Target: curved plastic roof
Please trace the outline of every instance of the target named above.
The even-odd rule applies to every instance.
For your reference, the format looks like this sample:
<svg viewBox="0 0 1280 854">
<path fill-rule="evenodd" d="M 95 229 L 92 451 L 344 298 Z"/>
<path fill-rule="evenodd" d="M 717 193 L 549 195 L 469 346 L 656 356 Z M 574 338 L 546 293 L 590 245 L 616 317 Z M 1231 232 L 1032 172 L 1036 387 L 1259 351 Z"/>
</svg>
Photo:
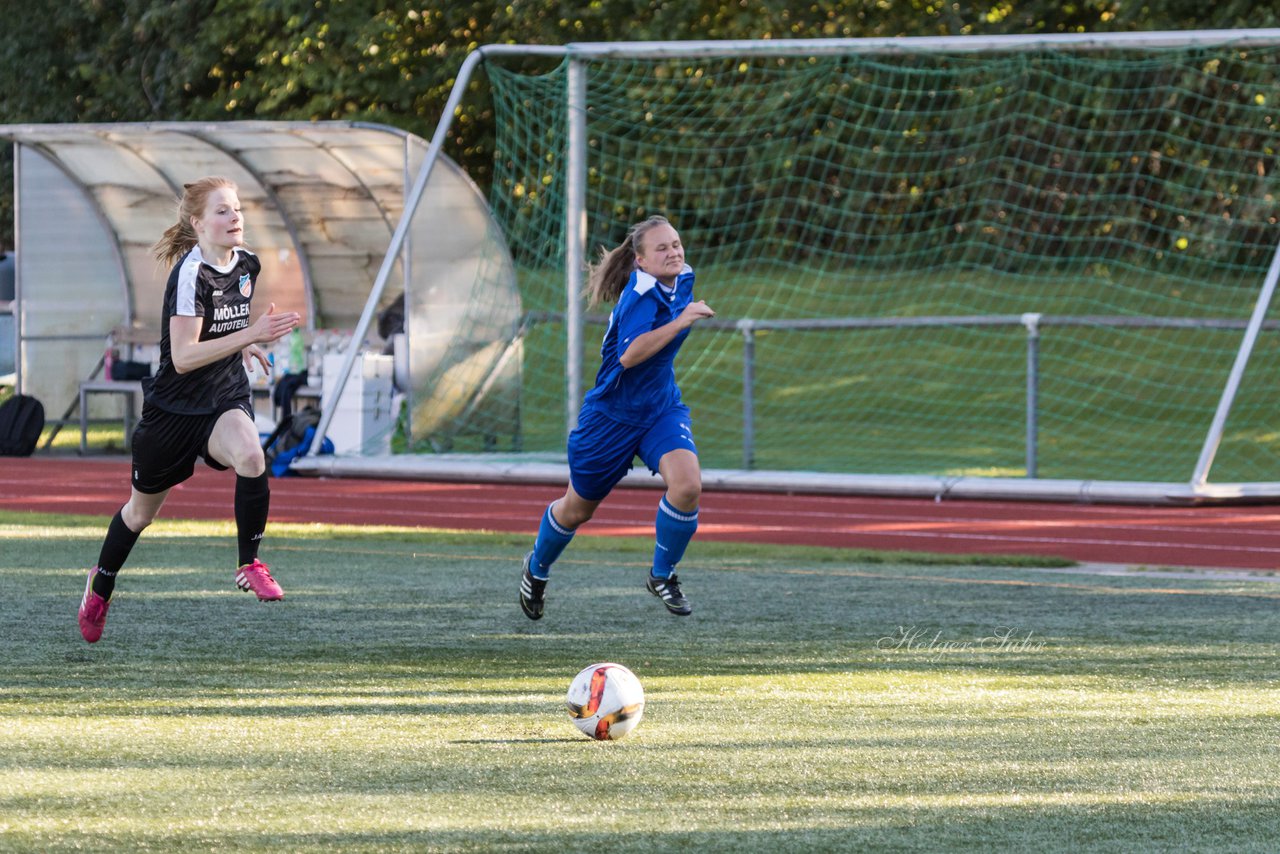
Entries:
<svg viewBox="0 0 1280 854">
<path fill-rule="evenodd" d="M 223 175 L 237 182 L 246 213 L 247 245 L 264 260 L 263 281 L 279 305 L 304 311 L 310 326 L 349 326 L 358 316 L 401 212 L 406 184 L 426 149 L 424 140 L 391 128 L 351 123 L 237 122 L 204 124 L 187 123 L 0 125 L 0 135 L 42 156 L 85 195 L 94 216 L 106 228 L 116 267 L 114 273 L 129 299 L 126 323 L 148 329 L 160 319 L 149 307 L 157 305 L 168 270 L 158 271 L 149 247 L 176 218 L 176 203 L 184 182 L 209 174 Z M 19 258 L 29 257 L 41 235 L 23 229 L 23 208 L 41 203 L 26 190 L 19 174 Z M 107 271 L 100 270 L 99 286 L 106 284 Z M 28 158 L 18 168 L 32 166 Z"/>
<path fill-rule="evenodd" d="M 246 246 L 262 260 L 258 298 L 303 313 L 307 329 L 350 329 L 357 324 L 402 214 L 406 193 L 426 156 L 427 141 L 391 127 L 352 122 L 229 122 L 0 125 L 0 138 L 15 142 L 16 319 L 18 388 L 42 397 L 51 418 L 76 397 L 78 383 L 92 376 L 109 332 L 124 326 L 158 339 L 163 291 L 169 271 L 156 263 L 150 247 L 174 221 L 183 183 L 208 174 L 234 179 L 245 213 Z M 465 304 L 478 266 L 506 252 L 483 197 L 458 165 L 441 156 L 428 185 L 434 202 L 415 212 L 413 227 L 381 299 L 383 305 L 426 284 L 414 280 L 431 276 L 433 291 Z"/>
</svg>

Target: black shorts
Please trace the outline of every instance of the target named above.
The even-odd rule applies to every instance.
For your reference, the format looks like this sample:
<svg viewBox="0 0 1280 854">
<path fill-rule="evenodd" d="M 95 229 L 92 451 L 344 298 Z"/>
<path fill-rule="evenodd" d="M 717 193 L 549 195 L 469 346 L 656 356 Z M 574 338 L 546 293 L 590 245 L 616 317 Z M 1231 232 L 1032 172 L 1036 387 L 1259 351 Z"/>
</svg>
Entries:
<svg viewBox="0 0 1280 854">
<path fill-rule="evenodd" d="M 224 402 L 214 413 L 206 415 L 188 415 L 171 413 L 150 403 L 144 403 L 142 418 L 132 436 L 132 486 L 141 493 L 154 494 L 167 490 L 193 476 L 196 458 L 202 458 L 214 470 L 227 470 L 226 466 L 208 456 L 208 442 L 218 418 L 227 411 L 238 409 L 253 419 L 252 403 L 246 399 Z"/>
</svg>

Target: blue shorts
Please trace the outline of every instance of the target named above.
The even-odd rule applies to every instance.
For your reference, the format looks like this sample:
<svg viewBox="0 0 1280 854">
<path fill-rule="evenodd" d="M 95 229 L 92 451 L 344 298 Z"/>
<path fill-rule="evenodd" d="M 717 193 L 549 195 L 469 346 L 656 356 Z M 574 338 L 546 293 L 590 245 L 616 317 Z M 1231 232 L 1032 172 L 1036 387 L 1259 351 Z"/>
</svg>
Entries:
<svg viewBox="0 0 1280 854">
<path fill-rule="evenodd" d="M 681 404 L 668 409 L 650 426 L 637 426 L 617 421 L 593 409 L 583 408 L 578 425 L 571 433 L 568 442 L 568 457 L 571 485 L 576 493 L 586 500 L 599 501 L 605 497 L 633 466 L 635 457 L 639 456 L 652 472 L 658 473 L 661 458 L 669 451 L 682 448 L 698 454 L 692 434 L 690 414 L 687 407 Z"/>
</svg>

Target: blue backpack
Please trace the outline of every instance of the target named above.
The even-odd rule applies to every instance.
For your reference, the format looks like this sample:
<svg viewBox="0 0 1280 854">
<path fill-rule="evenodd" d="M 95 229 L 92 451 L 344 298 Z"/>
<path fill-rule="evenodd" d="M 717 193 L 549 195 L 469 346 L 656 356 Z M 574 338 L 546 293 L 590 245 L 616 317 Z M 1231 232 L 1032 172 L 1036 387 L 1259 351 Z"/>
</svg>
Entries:
<svg viewBox="0 0 1280 854">
<path fill-rule="evenodd" d="M 287 475 L 292 462 L 310 451 L 321 415 L 320 410 L 312 405 L 283 417 L 275 429 L 263 443 L 264 455 L 273 476 L 280 477 Z M 332 441 L 326 437 L 318 453 L 323 454 L 331 454 L 335 451 Z"/>
</svg>

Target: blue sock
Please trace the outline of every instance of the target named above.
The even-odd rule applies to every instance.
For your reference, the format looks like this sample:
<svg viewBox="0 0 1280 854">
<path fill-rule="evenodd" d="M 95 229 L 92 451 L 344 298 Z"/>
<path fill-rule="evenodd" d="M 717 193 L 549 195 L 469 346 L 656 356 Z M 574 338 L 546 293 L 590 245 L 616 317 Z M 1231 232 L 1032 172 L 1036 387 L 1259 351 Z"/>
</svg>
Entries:
<svg viewBox="0 0 1280 854">
<path fill-rule="evenodd" d="M 536 578 L 544 580 L 548 578 L 551 565 L 555 562 L 574 536 L 575 531 L 564 527 L 554 520 L 550 504 L 543 515 L 530 563 L 531 574 Z"/>
<path fill-rule="evenodd" d="M 696 508 L 690 512 L 680 511 L 670 504 L 664 494 L 660 502 L 655 524 L 656 534 L 656 544 L 652 574 L 656 578 L 668 578 L 674 573 L 676 564 L 681 560 L 688 544 L 698 527 L 698 512 Z"/>
</svg>

